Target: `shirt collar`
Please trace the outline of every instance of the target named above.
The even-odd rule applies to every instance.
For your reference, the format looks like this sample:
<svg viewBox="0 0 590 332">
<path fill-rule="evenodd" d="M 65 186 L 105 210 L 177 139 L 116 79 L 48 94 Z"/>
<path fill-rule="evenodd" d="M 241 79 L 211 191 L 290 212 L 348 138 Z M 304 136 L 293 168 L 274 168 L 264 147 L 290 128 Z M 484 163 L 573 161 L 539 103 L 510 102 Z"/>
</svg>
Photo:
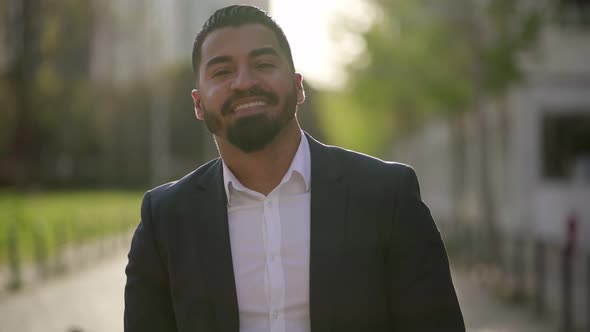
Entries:
<svg viewBox="0 0 590 332">
<path fill-rule="evenodd" d="M 288 181 L 294 173 L 298 173 L 302 177 L 305 184 L 305 189 L 308 193 L 310 189 L 311 167 L 311 163 L 309 143 L 304 133 L 302 131 L 300 143 L 289 168 L 285 174 L 279 185 L 280 185 Z M 222 159 L 223 176 L 224 182 L 224 187 L 227 199 L 229 204 L 230 198 L 230 193 L 229 186 L 231 182 L 233 188 L 237 190 L 244 191 L 248 190 L 245 186 L 244 187 Z"/>
</svg>

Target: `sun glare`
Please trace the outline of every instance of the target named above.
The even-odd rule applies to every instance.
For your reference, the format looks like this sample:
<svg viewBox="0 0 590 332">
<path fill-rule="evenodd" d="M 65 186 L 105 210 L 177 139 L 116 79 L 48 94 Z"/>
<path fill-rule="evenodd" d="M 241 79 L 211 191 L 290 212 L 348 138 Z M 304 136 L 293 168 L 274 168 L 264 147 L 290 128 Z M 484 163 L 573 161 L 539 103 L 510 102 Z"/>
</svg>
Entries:
<svg viewBox="0 0 590 332">
<path fill-rule="evenodd" d="M 301 0 L 297 1 L 279 0 L 270 0 L 270 13 L 282 27 L 291 45 L 296 69 L 313 85 L 320 88 L 328 88 L 335 89 L 341 87 L 345 80 L 344 66 L 361 53 L 363 48 L 363 42 L 349 30 L 360 31 L 367 28 L 375 14 L 365 1 L 353 0 Z"/>
</svg>

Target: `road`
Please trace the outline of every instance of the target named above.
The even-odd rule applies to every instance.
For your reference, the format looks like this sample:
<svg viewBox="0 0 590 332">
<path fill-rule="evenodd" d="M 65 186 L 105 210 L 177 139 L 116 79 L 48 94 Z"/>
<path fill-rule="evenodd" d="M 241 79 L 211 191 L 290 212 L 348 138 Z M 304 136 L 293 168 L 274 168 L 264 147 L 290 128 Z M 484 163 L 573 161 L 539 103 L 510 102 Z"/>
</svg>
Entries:
<svg viewBox="0 0 590 332">
<path fill-rule="evenodd" d="M 43 284 L 0 299 L 0 332 L 72 332 L 76 331 L 91 332 L 119 332 L 123 330 L 122 326 L 124 305 L 123 300 L 125 254 L 121 252 L 82 271 L 51 280 Z M 553 321 L 547 319 L 539 321 L 525 308 L 503 302 L 484 288 L 468 273 L 454 270 L 453 276 L 468 331 L 475 332 L 553 332 L 557 330 Z"/>
</svg>

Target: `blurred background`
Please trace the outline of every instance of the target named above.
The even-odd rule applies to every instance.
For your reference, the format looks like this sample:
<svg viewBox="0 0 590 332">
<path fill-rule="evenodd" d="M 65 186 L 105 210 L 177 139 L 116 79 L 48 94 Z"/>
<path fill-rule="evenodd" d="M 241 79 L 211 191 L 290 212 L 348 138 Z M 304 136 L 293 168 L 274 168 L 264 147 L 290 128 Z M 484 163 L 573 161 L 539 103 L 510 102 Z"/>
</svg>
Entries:
<svg viewBox="0 0 590 332">
<path fill-rule="evenodd" d="M 590 331 L 590 0 L 298 0 L 227 1 L 223 0 L 0 0 L 0 331 L 121 331 L 123 270 L 130 233 L 138 223 L 142 193 L 153 186 L 179 178 L 218 154 L 204 123 L 195 120 L 190 92 L 194 85 L 190 59 L 193 38 L 206 18 L 216 9 L 229 4 L 248 3 L 268 10 L 285 31 L 292 47 L 296 67 L 305 77 L 307 99 L 298 112 L 303 128 L 319 140 L 414 166 L 419 176 L 423 198 L 430 207 L 447 246 L 467 326 L 473 331 Z M 95 312 L 81 311 L 80 303 Z"/>
</svg>

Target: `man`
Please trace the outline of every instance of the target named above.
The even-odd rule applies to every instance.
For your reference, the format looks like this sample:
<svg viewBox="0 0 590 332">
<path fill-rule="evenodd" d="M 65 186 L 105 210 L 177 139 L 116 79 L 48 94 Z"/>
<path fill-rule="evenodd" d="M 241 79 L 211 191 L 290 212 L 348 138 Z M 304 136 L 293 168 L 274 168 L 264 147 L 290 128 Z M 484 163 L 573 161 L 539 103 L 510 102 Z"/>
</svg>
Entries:
<svg viewBox="0 0 590 332">
<path fill-rule="evenodd" d="M 251 6 L 231 6 L 219 10 L 211 16 L 197 36 L 193 47 L 193 63 L 197 87 L 192 93 L 197 118 L 205 122 L 215 139 L 221 158 L 211 161 L 185 177 L 147 192 L 142 205 L 141 220 L 133 238 L 127 268 L 125 331 L 274 331 L 296 332 L 311 331 L 464 331 L 463 321 L 451 279 L 446 254 L 438 231 L 427 208 L 421 201 L 416 176 L 411 168 L 401 164 L 389 163 L 364 155 L 319 143 L 300 129 L 296 116 L 297 105 L 304 102 L 302 76 L 295 71 L 289 45 L 283 32 L 267 14 Z"/>
</svg>

